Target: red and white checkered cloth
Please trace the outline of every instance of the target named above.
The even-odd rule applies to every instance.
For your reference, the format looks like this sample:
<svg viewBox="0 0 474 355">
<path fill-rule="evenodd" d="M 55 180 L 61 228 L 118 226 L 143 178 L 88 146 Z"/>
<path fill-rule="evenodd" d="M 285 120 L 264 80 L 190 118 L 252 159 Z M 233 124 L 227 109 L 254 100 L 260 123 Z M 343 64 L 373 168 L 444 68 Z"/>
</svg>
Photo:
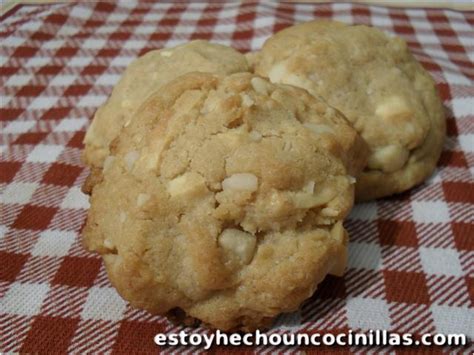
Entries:
<svg viewBox="0 0 474 355">
<path fill-rule="evenodd" d="M 349 330 L 385 329 L 397 332 L 430 333 L 464 333 L 474 338 L 474 66 L 474 13 L 435 9 L 400 9 L 342 3 L 326 4 L 281 4 L 265 2 L 177 4 L 124 1 L 120 3 L 92 2 L 39 5 L 18 5 L 3 17 L 0 26 L 1 101 L 0 116 L 0 177 L 1 199 L 0 234 L 0 352 L 107 352 L 158 351 L 152 340 L 156 332 L 175 332 L 181 330 L 163 318 L 130 308 L 110 285 L 99 257 L 88 253 L 81 246 L 80 236 L 89 202 L 79 189 L 87 174 L 80 157 L 85 130 L 97 107 L 104 102 L 127 65 L 139 55 L 147 51 L 201 38 L 233 46 L 242 51 L 257 50 L 269 35 L 291 24 L 316 18 L 331 18 L 349 23 L 369 24 L 404 38 L 415 55 L 435 78 L 446 109 L 449 134 L 436 173 L 423 185 L 396 197 L 357 205 L 346 222 L 351 238 L 348 270 L 343 278 L 328 277 L 300 311 L 280 318 L 272 332 L 339 332 Z M 389 347 L 378 350 L 400 351 Z M 266 351 L 263 347 L 247 350 Z M 208 332 L 200 327 L 194 332 Z M 354 347 L 351 351 L 367 351 Z"/>
</svg>

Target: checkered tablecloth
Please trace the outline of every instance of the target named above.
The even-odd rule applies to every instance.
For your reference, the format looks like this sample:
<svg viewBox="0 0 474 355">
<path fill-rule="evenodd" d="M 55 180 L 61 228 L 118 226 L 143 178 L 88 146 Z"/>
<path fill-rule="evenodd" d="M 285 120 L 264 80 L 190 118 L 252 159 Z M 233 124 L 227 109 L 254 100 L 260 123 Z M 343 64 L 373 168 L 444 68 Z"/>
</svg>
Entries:
<svg viewBox="0 0 474 355">
<path fill-rule="evenodd" d="M 3 16 L 0 26 L 1 101 L 0 114 L 0 177 L 1 199 L 0 234 L 0 352 L 107 352 L 158 351 L 152 337 L 158 332 L 175 332 L 181 330 L 163 318 L 130 308 L 110 285 L 100 258 L 86 252 L 81 245 L 80 237 L 88 206 L 88 200 L 79 190 L 88 173 L 80 161 L 84 133 L 97 107 L 104 102 L 127 65 L 139 55 L 151 50 L 200 38 L 230 45 L 244 52 L 258 49 L 269 35 L 293 23 L 318 18 L 331 18 L 345 22 L 369 24 L 404 38 L 415 55 L 435 78 L 446 109 L 448 137 L 435 174 L 423 185 L 393 198 L 357 205 L 346 223 L 351 236 L 349 266 L 344 278 L 328 277 L 315 294 L 298 312 L 280 317 L 272 332 L 338 332 L 352 330 L 384 329 L 398 332 L 427 333 L 464 333 L 474 338 L 474 66 L 474 13 L 435 9 L 400 9 L 347 4 L 280 4 L 267 2 L 176 4 L 125 1 L 121 3 L 93 2 L 17 6 Z M 251 351 L 266 351 L 270 348 L 242 348 Z M 400 349 L 387 347 L 379 350 L 394 352 Z M 193 332 L 208 332 L 200 327 Z"/>
</svg>

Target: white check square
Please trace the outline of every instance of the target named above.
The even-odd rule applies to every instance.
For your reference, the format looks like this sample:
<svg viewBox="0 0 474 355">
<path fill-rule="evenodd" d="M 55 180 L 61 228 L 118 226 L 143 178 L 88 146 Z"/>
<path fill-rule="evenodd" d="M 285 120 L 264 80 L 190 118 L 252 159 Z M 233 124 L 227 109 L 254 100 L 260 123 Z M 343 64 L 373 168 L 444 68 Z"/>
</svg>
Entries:
<svg viewBox="0 0 474 355">
<path fill-rule="evenodd" d="M 26 74 L 21 74 L 17 75 L 12 75 L 4 85 L 7 86 L 23 86 L 27 84 L 29 82 L 32 77 L 32 75 Z"/>
<path fill-rule="evenodd" d="M 59 97 L 39 96 L 32 101 L 28 107 L 30 109 L 47 109 L 52 107 L 59 99 Z"/>
<path fill-rule="evenodd" d="M 143 40 L 137 40 L 133 39 L 135 40 L 130 40 L 126 42 L 123 46 L 124 48 L 129 49 L 142 49 L 147 43 L 147 41 Z"/>
<path fill-rule="evenodd" d="M 355 268 L 361 268 L 373 270 L 376 270 L 380 268 L 382 258 L 380 246 L 374 243 L 367 243 L 353 242 L 349 244 L 349 254 L 348 267 Z"/>
<path fill-rule="evenodd" d="M 1 56 L 0 54 L 0 66 L 3 66 L 9 59 L 9 57 L 5 56 Z"/>
<path fill-rule="evenodd" d="M 449 275 L 456 276 L 462 276 L 463 274 L 462 268 L 460 264 L 458 252 L 454 249 L 432 248 L 424 247 L 420 247 L 419 251 L 423 268 L 427 274 Z"/>
<path fill-rule="evenodd" d="M 119 24 L 115 25 L 110 25 L 104 25 L 96 29 L 95 32 L 98 34 L 109 34 L 117 31 Z"/>
<path fill-rule="evenodd" d="M 56 49 L 62 47 L 65 41 L 61 39 L 53 39 L 46 42 L 42 45 L 43 48 L 50 49 Z"/>
<path fill-rule="evenodd" d="M 54 256 L 58 257 L 62 256 L 67 255 L 68 252 L 75 239 L 75 233 L 71 232 L 56 230 L 48 230 L 41 233 L 32 251 L 32 255 L 37 256 Z"/>
<path fill-rule="evenodd" d="M 100 49 L 104 47 L 106 43 L 106 40 L 104 39 L 98 39 L 90 38 L 84 42 L 82 46 L 83 48 L 94 49 Z"/>
<path fill-rule="evenodd" d="M 33 316 L 39 314 L 43 302 L 49 290 L 49 286 L 45 283 L 37 284 L 29 284 L 13 283 L 5 295 L 0 301 L 0 308 L 3 313 L 27 316 Z"/>
<path fill-rule="evenodd" d="M 67 36 L 71 36 L 79 32 L 80 30 L 80 28 L 73 26 L 71 26 L 63 25 L 60 29 L 58 33 L 58 35 Z"/>
<path fill-rule="evenodd" d="M 51 62 L 51 59 L 49 58 L 36 56 L 31 58 L 25 63 L 25 67 L 40 67 L 45 65 Z"/>
<path fill-rule="evenodd" d="M 69 61 L 67 65 L 70 67 L 76 67 L 74 66 L 84 67 L 88 65 L 93 59 L 92 57 L 74 57 Z"/>
<path fill-rule="evenodd" d="M 150 12 L 146 14 L 145 14 L 143 18 L 144 21 L 148 21 L 153 22 L 161 20 L 163 17 L 163 13 L 154 12 Z"/>
<path fill-rule="evenodd" d="M 384 300 L 364 298 L 355 297 L 351 297 L 347 299 L 346 307 L 349 327 L 351 328 L 367 330 L 372 329 L 389 329 L 391 324 L 389 312 L 387 304 Z"/>
<path fill-rule="evenodd" d="M 72 84 L 76 79 L 77 77 L 74 75 L 63 75 L 61 74 L 56 76 L 50 81 L 49 85 L 52 86 L 68 86 Z"/>
<path fill-rule="evenodd" d="M 455 117 L 458 118 L 466 116 L 469 116 L 473 114 L 474 102 L 474 98 L 472 97 L 462 97 L 460 98 L 453 98 L 451 102 L 452 106 L 452 109 Z M 471 145 L 471 151 L 474 149 Z"/>
<path fill-rule="evenodd" d="M 125 67 L 129 65 L 135 58 L 133 57 L 117 56 L 119 57 L 116 57 L 111 61 L 110 66 L 116 66 Z"/>
<path fill-rule="evenodd" d="M 27 38 L 12 36 L 6 36 L 6 37 L 2 39 L 2 44 L 3 46 L 12 47 L 17 47 L 24 43 L 26 39 Z"/>
<path fill-rule="evenodd" d="M 32 20 L 25 22 L 21 27 L 21 29 L 24 31 L 29 31 L 33 32 L 37 30 L 41 27 L 43 23 L 41 21 L 36 21 Z"/>
<path fill-rule="evenodd" d="M 72 8 L 73 9 L 69 12 L 69 16 L 72 17 L 73 17 L 86 20 L 87 19 L 89 19 L 92 14 L 93 10 L 91 8 L 85 7 L 80 7 L 76 6 Z"/>
<path fill-rule="evenodd" d="M 445 334 L 466 334 L 471 340 L 474 336 L 474 310 L 471 308 L 462 308 L 445 306 L 435 305 L 430 306 L 437 332 Z"/>
<path fill-rule="evenodd" d="M 116 21 L 120 21 L 120 22 L 125 20 L 126 18 L 127 20 L 127 14 L 125 13 L 112 13 L 108 16 L 107 21 L 109 22 Z"/>
<path fill-rule="evenodd" d="M 126 308 L 126 303 L 118 294 L 115 289 L 108 287 L 92 287 L 89 291 L 88 296 L 81 314 L 82 318 L 87 319 L 102 320 L 117 321 L 121 319 Z"/>
<path fill-rule="evenodd" d="M 28 121 L 13 121 L 11 122 L 4 128 L 3 133 L 10 133 L 19 134 L 28 132 L 29 130 L 35 126 L 36 122 L 37 121 L 30 120 Z"/>
<path fill-rule="evenodd" d="M 107 97 L 103 95 L 86 95 L 81 98 L 77 105 L 79 107 L 98 107 L 106 101 Z"/>
<path fill-rule="evenodd" d="M 38 144 L 28 155 L 26 162 L 54 162 L 64 149 L 64 146 L 58 145 L 48 145 Z"/>
<path fill-rule="evenodd" d="M 8 230 L 8 228 L 4 225 L 0 225 L 0 243 L 3 240 Z"/>
<path fill-rule="evenodd" d="M 82 192 L 79 187 L 72 187 L 68 192 L 63 201 L 61 205 L 61 208 L 65 209 L 69 208 L 70 209 L 88 209 L 89 207 L 89 201 L 87 196 L 83 193 Z"/>
<path fill-rule="evenodd" d="M 112 74 L 103 74 L 97 79 L 96 83 L 97 85 L 112 86 L 116 84 L 119 80 L 120 79 L 120 75 Z"/>
<path fill-rule="evenodd" d="M 35 183 L 13 182 L 7 186 L 3 192 L 0 200 L 4 203 L 11 203 L 24 204 L 30 201 L 38 185 Z"/>
<path fill-rule="evenodd" d="M 469 152 L 474 153 L 474 134 L 461 134 L 458 136 L 458 140 L 461 147 L 464 152 Z"/>
<path fill-rule="evenodd" d="M 157 26 L 153 25 L 139 25 L 141 26 L 137 26 L 134 31 L 135 34 L 149 34 L 153 33 L 157 31 Z"/>
<path fill-rule="evenodd" d="M 412 201 L 413 217 L 415 222 L 422 223 L 448 223 L 450 220 L 450 216 L 448 207 L 446 203 L 441 201 Z"/>
<path fill-rule="evenodd" d="M 355 205 L 351 212 L 349 216 L 349 219 L 358 220 L 369 221 L 373 221 L 377 219 L 378 210 L 377 209 L 377 204 L 374 202 L 368 202 L 364 203 L 359 203 Z"/>
<path fill-rule="evenodd" d="M 214 28 L 214 33 L 220 33 L 218 34 L 225 33 L 231 33 L 235 30 L 236 26 L 236 24 L 234 23 L 217 23 Z M 265 41 L 265 38 L 257 37 L 252 39 L 253 40 L 261 40 Z"/>
<path fill-rule="evenodd" d="M 80 130 L 82 127 L 86 125 L 88 120 L 85 118 L 68 118 L 61 120 L 61 121 L 54 129 L 55 132 L 72 132 Z"/>
</svg>

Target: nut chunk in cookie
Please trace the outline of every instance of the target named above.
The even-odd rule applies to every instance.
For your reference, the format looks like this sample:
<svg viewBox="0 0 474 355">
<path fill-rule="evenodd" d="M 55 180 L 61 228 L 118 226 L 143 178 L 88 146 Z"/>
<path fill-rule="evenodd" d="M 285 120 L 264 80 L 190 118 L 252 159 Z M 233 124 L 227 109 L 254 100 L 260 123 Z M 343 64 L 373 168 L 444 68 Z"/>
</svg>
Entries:
<svg viewBox="0 0 474 355">
<path fill-rule="evenodd" d="M 255 73 L 268 77 L 272 82 L 289 84 L 304 88 L 314 95 L 321 97 L 345 115 L 368 144 L 371 151 L 366 168 L 358 179 L 356 186 L 356 199 L 367 200 L 402 192 L 425 180 L 433 171 L 442 149 L 445 132 L 445 120 L 442 104 L 436 90 L 434 81 L 412 55 L 403 39 L 388 36 L 379 30 L 365 26 L 349 26 L 338 22 L 314 21 L 287 28 L 267 40 L 255 60 Z"/>
<path fill-rule="evenodd" d="M 244 55 L 229 47 L 201 40 L 197 40 L 172 48 L 167 48 L 148 52 L 131 63 L 116 86 L 107 102 L 98 109 L 85 137 L 85 149 L 83 157 L 86 164 L 91 167 L 102 168 L 105 160 L 109 153 L 109 146 L 117 136 L 124 125 L 128 125 L 134 113 L 147 98 L 154 92 L 158 90 L 165 84 L 179 76 L 193 71 L 214 73 L 222 75 L 246 71 L 249 69 Z"/>
<path fill-rule="evenodd" d="M 309 297 L 327 274 L 341 275 L 345 268 L 348 236 L 341 223 L 353 205 L 354 179 L 349 171 L 348 156 L 361 147 L 358 134 L 337 111 L 298 88 L 275 84 L 249 73 L 233 74 L 225 77 L 202 73 L 191 73 L 180 77 L 166 85 L 161 93 L 153 94 L 136 113 L 132 121 L 120 134 L 103 173 L 103 179 L 94 187 L 84 238 L 86 247 L 103 255 L 110 279 L 121 295 L 134 306 L 160 314 L 168 314 L 176 310 L 216 328 L 249 330 L 267 326 L 277 314 L 294 310 Z"/>
</svg>

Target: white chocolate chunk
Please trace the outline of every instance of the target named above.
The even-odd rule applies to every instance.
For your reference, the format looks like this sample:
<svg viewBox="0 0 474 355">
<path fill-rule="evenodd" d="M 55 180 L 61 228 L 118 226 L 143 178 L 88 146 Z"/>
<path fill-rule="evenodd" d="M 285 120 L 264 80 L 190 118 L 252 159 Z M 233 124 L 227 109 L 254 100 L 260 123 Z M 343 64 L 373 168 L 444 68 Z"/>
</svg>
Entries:
<svg viewBox="0 0 474 355">
<path fill-rule="evenodd" d="M 105 173 L 108 169 L 109 170 L 116 158 L 115 156 L 107 156 L 107 157 L 104 162 L 103 166 L 103 170 Z"/>
<path fill-rule="evenodd" d="M 333 238 L 339 242 L 343 242 L 345 237 L 345 231 L 343 225 L 341 221 L 338 221 L 333 227 L 330 232 L 332 238 Z"/>
<path fill-rule="evenodd" d="M 211 112 L 215 110 L 218 106 L 221 101 L 220 100 L 215 93 L 211 92 L 211 93 L 206 100 L 200 112 L 203 114 L 206 114 Z"/>
<path fill-rule="evenodd" d="M 170 51 L 162 50 L 161 52 L 160 50 L 160 55 L 163 57 L 171 57 L 173 53 L 174 52 Z"/>
<path fill-rule="evenodd" d="M 137 206 L 140 207 L 144 205 L 150 198 L 150 195 L 144 193 L 140 193 L 137 197 Z"/>
<path fill-rule="evenodd" d="M 312 194 L 314 192 L 315 182 L 312 180 L 311 180 L 303 187 L 303 191 L 307 193 Z"/>
<path fill-rule="evenodd" d="M 241 93 L 240 95 L 241 97 L 243 106 L 248 107 L 249 107 L 255 104 L 255 103 L 250 96 L 244 93 Z"/>
<path fill-rule="evenodd" d="M 347 264 L 347 260 L 348 256 L 346 247 L 338 248 L 339 249 L 335 256 L 332 267 L 330 273 L 334 275 L 342 275 L 344 272 Z M 338 221 L 333 227 L 330 231 L 331 238 L 335 240 L 338 244 L 342 246 L 347 244 L 347 233 L 345 230 L 341 221 Z"/>
<path fill-rule="evenodd" d="M 219 138 L 222 142 L 225 145 L 232 148 L 236 148 L 241 145 L 242 136 L 240 131 L 236 130 L 232 130 L 234 131 L 229 131 L 218 135 Z"/>
<path fill-rule="evenodd" d="M 341 212 L 331 207 L 326 207 L 321 210 L 321 214 L 328 217 L 337 217 L 339 214 Z"/>
<path fill-rule="evenodd" d="M 286 68 L 284 63 L 280 63 L 271 67 L 270 72 L 269 70 L 268 76 L 271 82 L 280 82 L 283 77 L 285 76 L 286 72 Z"/>
<path fill-rule="evenodd" d="M 393 120 L 399 117 L 404 117 L 411 116 L 412 112 L 407 102 L 402 98 L 398 96 L 391 96 L 376 107 L 375 114 L 380 117 L 387 120 Z"/>
<path fill-rule="evenodd" d="M 251 84 L 254 90 L 259 93 L 267 95 L 269 92 L 270 88 L 268 82 L 263 79 L 258 77 L 255 77 L 251 79 Z"/>
<path fill-rule="evenodd" d="M 249 136 L 252 141 L 253 141 L 257 142 L 261 140 L 262 138 L 262 134 L 260 132 L 253 130 L 249 133 Z"/>
<path fill-rule="evenodd" d="M 258 189 L 258 179 L 255 175 L 248 173 L 236 173 L 227 178 L 222 181 L 222 186 L 223 190 L 234 190 L 255 191 Z"/>
<path fill-rule="evenodd" d="M 129 108 L 133 106 L 131 105 L 133 105 L 131 100 L 127 99 L 126 99 L 122 101 L 121 106 L 124 108 Z"/>
<path fill-rule="evenodd" d="M 311 208 L 324 205 L 333 199 L 337 194 L 336 190 L 328 186 L 326 186 L 318 191 L 309 193 L 305 191 L 303 192 L 297 192 L 292 194 L 293 205 L 294 204 L 296 208 Z M 304 188 L 310 188 L 310 185 Z M 314 190 L 314 183 L 313 185 L 313 192 Z"/>
<path fill-rule="evenodd" d="M 136 161 L 139 157 L 139 153 L 136 151 L 131 151 L 127 153 L 124 158 L 128 171 L 132 171 L 131 170 Z"/>
<path fill-rule="evenodd" d="M 336 190 L 330 187 L 326 187 L 321 190 L 314 193 L 301 192 L 293 193 L 292 198 L 293 202 L 296 208 L 312 208 L 318 206 L 324 205 L 330 201 L 336 196 L 337 192 Z"/>
<path fill-rule="evenodd" d="M 113 249 L 114 247 L 114 246 L 113 242 L 109 239 L 105 239 L 103 245 L 104 243 L 104 247 L 106 247 L 108 249 Z"/>
<path fill-rule="evenodd" d="M 119 217 L 120 222 L 123 223 L 124 223 L 127 217 L 127 213 L 123 211 L 121 211 Z"/>
<path fill-rule="evenodd" d="M 393 172 L 402 168 L 408 159 L 409 157 L 409 151 L 403 147 L 398 145 L 389 145 L 384 147 L 376 149 L 370 156 L 368 160 L 368 167 L 371 169 L 381 170 L 384 172 Z"/>
<path fill-rule="evenodd" d="M 200 175 L 196 173 L 190 172 L 177 177 L 172 180 L 168 182 L 167 190 L 169 194 L 173 197 L 185 197 L 189 198 L 200 194 L 206 191 L 207 189 L 204 178 Z"/>
<path fill-rule="evenodd" d="M 239 259 L 242 264 L 249 264 L 253 257 L 255 251 L 256 245 L 256 238 L 254 235 L 242 231 L 237 229 L 225 229 L 220 235 L 218 239 L 218 243 L 220 247 L 230 254 L 235 256 Z"/>
<path fill-rule="evenodd" d="M 322 124 L 319 124 L 308 122 L 307 123 L 303 123 L 304 126 L 312 131 L 317 134 L 327 133 L 332 134 L 334 134 L 334 131 L 330 126 Z"/>
</svg>

